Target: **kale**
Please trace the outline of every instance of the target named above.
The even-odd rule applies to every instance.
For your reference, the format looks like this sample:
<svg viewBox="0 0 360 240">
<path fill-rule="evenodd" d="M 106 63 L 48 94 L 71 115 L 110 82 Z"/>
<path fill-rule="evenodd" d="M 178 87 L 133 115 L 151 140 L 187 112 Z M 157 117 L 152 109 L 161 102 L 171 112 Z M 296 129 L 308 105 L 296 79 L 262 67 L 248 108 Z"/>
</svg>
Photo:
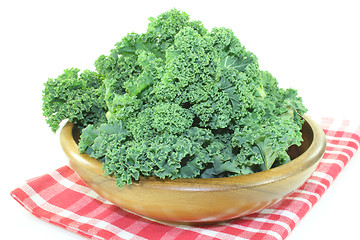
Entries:
<svg viewBox="0 0 360 240">
<path fill-rule="evenodd" d="M 173 9 L 150 20 L 147 31 L 142 34 L 132 33 L 125 36 L 107 56 L 102 55 L 95 62 L 96 72 L 87 70 L 80 74 L 78 69 L 69 69 L 57 78 L 48 80 L 43 95 L 43 111 L 47 121 L 53 131 L 57 131 L 60 122 L 66 119 L 83 127 L 79 144 L 80 151 L 103 162 L 104 174 L 116 176 L 119 187 L 137 180 L 141 176 L 175 179 L 180 178 L 202 178 L 236 176 L 267 170 L 290 161 L 287 151 L 291 145 L 300 145 L 302 140 L 301 128 L 304 121 L 301 116 L 307 111 L 295 89 L 281 89 L 276 79 L 268 72 L 260 70 L 257 57 L 243 46 L 231 30 L 226 28 L 215 28 L 209 31 L 198 21 L 191 21 L 186 13 Z"/>
<path fill-rule="evenodd" d="M 95 124 L 95 125 L 106 122 L 106 107 L 102 91 L 102 82 L 98 73 L 87 70 L 78 75 L 80 69 L 73 68 L 64 70 L 64 73 L 54 79 L 50 79 L 44 84 L 45 88 L 43 91 L 43 114 L 45 117 L 46 121 L 54 132 L 58 129 L 61 122 L 66 119 L 82 126 L 86 126 L 90 124 Z"/>
</svg>

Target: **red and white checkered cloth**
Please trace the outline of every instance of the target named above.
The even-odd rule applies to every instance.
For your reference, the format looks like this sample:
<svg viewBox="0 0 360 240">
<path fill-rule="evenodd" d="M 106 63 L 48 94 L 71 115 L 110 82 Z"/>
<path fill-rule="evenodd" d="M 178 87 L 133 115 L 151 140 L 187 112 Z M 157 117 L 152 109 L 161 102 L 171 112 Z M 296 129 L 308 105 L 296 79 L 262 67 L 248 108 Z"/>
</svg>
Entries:
<svg viewBox="0 0 360 240">
<path fill-rule="evenodd" d="M 329 118 L 323 118 L 319 122 L 326 134 L 328 143 L 325 154 L 317 169 L 303 185 L 293 193 L 273 206 L 251 215 L 216 225 L 199 227 L 158 223 L 142 217 L 124 211 L 98 195 L 84 184 L 74 171 L 67 166 L 62 167 L 51 173 L 30 180 L 23 186 L 12 191 L 11 196 L 35 216 L 50 223 L 57 225 L 91 239 L 189 239 L 228 239 L 285 239 L 303 217 L 321 197 L 354 154 L 358 150 L 360 143 L 360 125 L 353 128 L 349 121 L 339 121 Z"/>
</svg>

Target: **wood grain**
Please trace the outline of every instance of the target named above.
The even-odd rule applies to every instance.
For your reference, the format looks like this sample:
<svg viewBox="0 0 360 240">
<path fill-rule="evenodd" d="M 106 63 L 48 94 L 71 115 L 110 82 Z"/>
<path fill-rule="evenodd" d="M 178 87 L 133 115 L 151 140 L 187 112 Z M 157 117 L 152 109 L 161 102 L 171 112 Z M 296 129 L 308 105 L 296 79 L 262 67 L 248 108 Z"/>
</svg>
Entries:
<svg viewBox="0 0 360 240">
<path fill-rule="evenodd" d="M 61 146 L 69 159 L 70 165 L 90 188 L 106 199 L 124 209 L 137 214 L 158 220 L 182 223 L 204 223 L 222 221 L 239 217 L 256 212 L 273 204 L 298 188 L 312 174 L 325 151 L 326 143 L 325 135 L 320 127 L 308 117 L 304 115 L 305 121 L 302 131 L 304 141 L 300 147 L 291 147 L 289 151 L 292 161 L 278 167 L 262 172 L 242 176 L 221 178 L 162 180 L 154 177 L 148 178 L 142 177 L 139 182 L 120 188 L 116 186 L 116 179 L 109 176 L 104 176 L 101 162 L 84 154 L 80 154 L 77 144 L 78 133 L 73 131 L 73 123 L 67 123 L 63 128 L 60 135 Z"/>
</svg>

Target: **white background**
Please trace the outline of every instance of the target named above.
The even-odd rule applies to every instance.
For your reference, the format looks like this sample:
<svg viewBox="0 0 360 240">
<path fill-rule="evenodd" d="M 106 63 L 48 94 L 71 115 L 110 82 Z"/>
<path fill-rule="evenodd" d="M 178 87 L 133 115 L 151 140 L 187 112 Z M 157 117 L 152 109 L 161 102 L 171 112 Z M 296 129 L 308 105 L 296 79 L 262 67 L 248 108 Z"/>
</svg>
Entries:
<svg viewBox="0 0 360 240">
<path fill-rule="evenodd" d="M 10 197 L 10 191 L 21 185 L 28 179 L 50 172 L 68 163 L 59 145 L 59 137 L 51 132 L 41 115 L 43 83 L 49 78 L 57 77 L 66 68 L 94 69 L 93 64 L 98 56 L 105 54 L 127 33 L 132 32 L 142 33 L 147 29 L 148 17 L 154 17 L 174 7 L 188 13 L 192 20 L 201 20 L 206 28 L 210 29 L 214 26 L 231 28 L 247 48 L 258 56 L 261 69 L 270 71 L 278 80 L 282 88 L 292 87 L 298 89 L 311 115 L 322 116 L 334 116 L 360 122 L 359 105 L 360 8 L 355 1 L 233 1 L 179 1 L 85 1 L 73 0 L 51 1 L 12 1 L 1 1 L 0 8 L 0 56 L 1 158 L 2 162 L 1 187 L 1 235 L 14 239 L 34 238 L 39 239 L 81 239 L 81 237 L 60 228 L 44 222 L 32 216 Z M 360 214 L 358 199 L 360 177 L 359 153 L 346 167 L 323 197 L 298 225 L 288 239 L 354 239 L 358 237 L 358 222 L 352 220 Z"/>
</svg>

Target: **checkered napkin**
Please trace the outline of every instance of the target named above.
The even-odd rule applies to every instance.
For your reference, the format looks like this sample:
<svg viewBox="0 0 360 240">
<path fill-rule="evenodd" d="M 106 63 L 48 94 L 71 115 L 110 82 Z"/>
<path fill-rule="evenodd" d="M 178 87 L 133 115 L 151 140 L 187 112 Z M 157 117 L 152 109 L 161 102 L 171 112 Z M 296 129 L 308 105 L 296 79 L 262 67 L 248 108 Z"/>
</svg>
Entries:
<svg viewBox="0 0 360 240">
<path fill-rule="evenodd" d="M 11 196 L 35 216 L 45 221 L 59 226 L 91 239 L 189 239 L 228 239 L 285 239 L 296 225 L 320 198 L 357 150 L 360 144 L 360 125 L 352 129 L 349 121 L 339 121 L 329 118 L 323 118 L 320 123 L 327 137 L 327 146 L 325 154 L 318 167 L 309 179 L 298 189 L 290 195 L 276 204 L 257 213 L 230 221 L 210 226 L 190 226 L 166 224 L 153 221 L 124 211 L 98 195 L 84 184 L 74 171 L 67 166 L 62 167 L 51 173 L 30 180 L 23 186 L 12 191 Z"/>
</svg>

